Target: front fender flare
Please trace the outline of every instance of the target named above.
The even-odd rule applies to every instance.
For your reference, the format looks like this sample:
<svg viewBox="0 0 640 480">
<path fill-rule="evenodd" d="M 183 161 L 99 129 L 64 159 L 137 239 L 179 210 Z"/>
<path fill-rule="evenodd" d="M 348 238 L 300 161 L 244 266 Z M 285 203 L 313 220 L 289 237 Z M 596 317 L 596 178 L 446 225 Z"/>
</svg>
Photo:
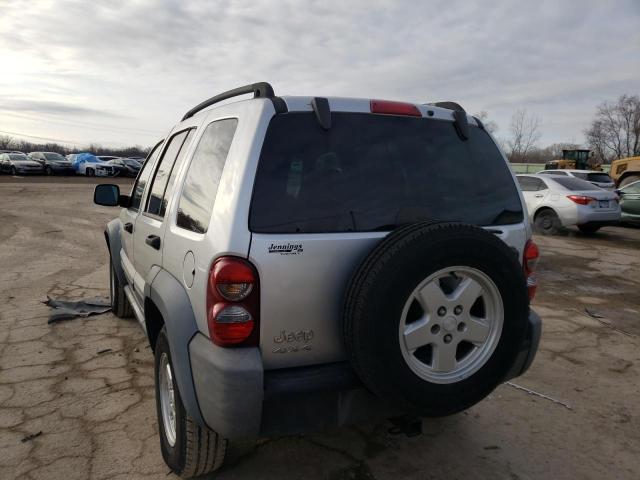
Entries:
<svg viewBox="0 0 640 480">
<path fill-rule="evenodd" d="M 205 425 L 197 400 L 192 374 L 189 350 L 189 343 L 198 331 L 197 325 L 189 297 L 181 283 L 165 270 L 160 269 L 149 287 L 149 298 L 156 306 L 163 318 L 173 362 L 173 368 L 181 398 L 187 413 L 201 426 Z"/>
<path fill-rule="evenodd" d="M 121 232 L 122 224 L 119 218 L 116 218 L 107 223 L 104 233 L 106 242 L 114 269 L 120 285 L 125 285 L 128 283 L 122 266 L 120 253 L 122 248 L 121 243 Z"/>
</svg>

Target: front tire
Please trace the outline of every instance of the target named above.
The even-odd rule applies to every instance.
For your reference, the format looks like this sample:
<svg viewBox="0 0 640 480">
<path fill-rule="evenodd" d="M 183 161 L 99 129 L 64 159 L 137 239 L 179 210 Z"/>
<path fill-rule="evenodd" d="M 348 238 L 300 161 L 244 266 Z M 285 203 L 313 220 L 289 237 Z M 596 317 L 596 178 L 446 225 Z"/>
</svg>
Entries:
<svg viewBox="0 0 640 480">
<path fill-rule="evenodd" d="M 53 175 L 53 172 L 50 166 L 46 166 L 45 169 L 45 174 L 50 176 Z"/>
<path fill-rule="evenodd" d="M 110 263 L 110 287 L 111 307 L 114 314 L 120 318 L 127 318 L 132 317 L 133 314 L 131 306 L 125 293 L 123 287 L 120 283 L 115 271 L 115 268 L 112 261 Z"/>
<path fill-rule="evenodd" d="M 534 227 L 536 231 L 545 235 L 554 235 L 558 233 L 562 225 L 560 220 L 557 214 L 553 210 L 549 209 L 541 210 L 535 217 L 534 222 Z"/>
<path fill-rule="evenodd" d="M 187 413 L 182 402 L 175 377 L 171 354 L 165 327 L 164 326 L 158 336 L 155 348 L 155 376 L 156 402 L 161 448 L 163 458 L 172 471 L 183 478 L 190 478 L 210 473 L 221 467 L 225 458 L 228 442 L 213 431 L 196 423 Z"/>
<path fill-rule="evenodd" d="M 95 176 L 95 173 L 93 169 L 89 168 L 87 168 L 85 172 L 86 176 L 90 176 L 91 177 Z"/>
<path fill-rule="evenodd" d="M 11 173 L 11 175 L 15 176 L 17 175 L 17 171 L 15 167 L 13 166 L 12 166 L 10 171 Z"/>
</svg>

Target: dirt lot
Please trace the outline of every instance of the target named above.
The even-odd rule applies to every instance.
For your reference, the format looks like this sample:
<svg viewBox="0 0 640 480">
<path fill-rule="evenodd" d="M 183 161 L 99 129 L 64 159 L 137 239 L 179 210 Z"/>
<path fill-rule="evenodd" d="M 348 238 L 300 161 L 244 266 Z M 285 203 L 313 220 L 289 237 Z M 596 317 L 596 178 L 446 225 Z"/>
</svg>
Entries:
<svg viewBox="0 0 640 480">
<path fill-rule="evenodd" d="M 222 472 L 219 479 L 418 479 L 639 478 L 640 462 L 640 229 L 611 227 L 590 239 L 572 231 L 565 236 L 536 239 L 542 251 L 539 294 L 533 305 L 545 321 L 541 349 L 531 370 L 513 383 L 547 395 L 558 402 L 530 394 L 511 385 L 503 385 L 481 404 L 462 414 L 446 418 L 424 420 L 424 435 L 412 438 L 390 435 L 386 424 L 367 424 L 309 435 L 264 440 L 255 452 L 235 467 Z M 108 294 L 107 256 L 102 233 L 103 226 L 117 211 L 91 205 L 92 186 L 82 179 L 57 179 L 45 181 L 0 177 L 0 478 L 51 479 L 166 478 L 168 471 L 160 456 L 152 381 L 152 356 L 137 325 L 109 314 L 47 326 L 48 308 L 40 302 L 45 296 L 75 298 Z M 21 441 L 27 436 L 41 432 L 35 439 Z M 586 311 L 603 316 L 594 319 Z"/>
</svg>

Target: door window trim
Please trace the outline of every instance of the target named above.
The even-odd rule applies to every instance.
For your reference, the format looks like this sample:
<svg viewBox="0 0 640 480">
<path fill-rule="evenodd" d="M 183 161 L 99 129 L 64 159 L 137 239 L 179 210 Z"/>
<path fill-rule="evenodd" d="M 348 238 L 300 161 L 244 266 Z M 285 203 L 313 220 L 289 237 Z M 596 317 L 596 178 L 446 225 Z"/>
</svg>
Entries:
<svg viewBox="0 0 640 480">
<path fill-rule="evenodd" d="M 164 143 L 164 138 L 154 146 L 151 150 L 148 156 L 146 157 L 145 162 L 140 170 L 132 188 L 130 196 L 130 204 L 134 195 L 140 179 L 142 175 L 144 169 L 148 164 L 150 169 L 154 167 L 151 164 L 152 160 L 151 159 L 157 148 L 162 148 L 162 144 Z M 145 189 L 142 193 L 139 206 L 138 208 L 127 207 L 127 210 L 130 211 L 140 213 L 140 207 L 145 199 L 147 191 L 147 186 L 145 186 Z"/>
<path fill-rule="evenodd" d="M 177 136 L 186 132 L 187 133 L 180 146 L 177 152 L 167 176 L 170 177 L 171 173 L 175 167 L 176 162 L 180 153 L 184 147 L 186 141 L 189 137 L 189 132 L 196 130 L 195 125 L 181 130 L 171 135 L 165 143 L 163 150 L 158 158 L 157 164 L 150 180 L 149 185 L 151 189 L 146 192 L 147 194 L 144 200 L 144 207 L 141 211 L 143 216 L 156 220 L 162 223 L 167 215 L 161 216 L 147 211 L 149 200 L 150 199 L 149 192 L 151 191 L 157 175 L 157 173 L 167 151 L 171 144 L 171 141 Z M 162 199 L 166 193 L 167 184 L 164 186 Z"/>
</svg>

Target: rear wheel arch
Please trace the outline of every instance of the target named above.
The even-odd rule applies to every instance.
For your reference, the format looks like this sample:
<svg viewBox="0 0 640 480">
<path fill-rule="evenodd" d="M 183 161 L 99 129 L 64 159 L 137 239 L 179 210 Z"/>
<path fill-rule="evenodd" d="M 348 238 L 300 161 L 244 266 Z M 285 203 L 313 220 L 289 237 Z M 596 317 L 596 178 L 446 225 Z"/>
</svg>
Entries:
<svg viewBox="0 0 640 480">
<path fill-rule="evenodd" d="M 158 336 L 165 324 L 164 318 L 160 311 L 151 298 L 147 297 L 145 300 L 144 310 L 145 314 L 145 326 L 151 350 L 155 352 L 155 347 L 157 342 Z"/>
<path fill-rule="evenodd" d="M 535 211 L 533 218 L 535 220 L 537 216 L 541 213 L 545 211 L 550 211 L 557 215 L 558 215 L 556 211 L 551 207 L 546 206 L 542 206 Z"/>
<path fill-rule="evenodd" d="M 637 180 L 640 180 L 640 172 L 638 171 L 628 171 L 621 175 L 621 176 L 618 182 L 618 187 L 622 187 Z"/>
</svg>

